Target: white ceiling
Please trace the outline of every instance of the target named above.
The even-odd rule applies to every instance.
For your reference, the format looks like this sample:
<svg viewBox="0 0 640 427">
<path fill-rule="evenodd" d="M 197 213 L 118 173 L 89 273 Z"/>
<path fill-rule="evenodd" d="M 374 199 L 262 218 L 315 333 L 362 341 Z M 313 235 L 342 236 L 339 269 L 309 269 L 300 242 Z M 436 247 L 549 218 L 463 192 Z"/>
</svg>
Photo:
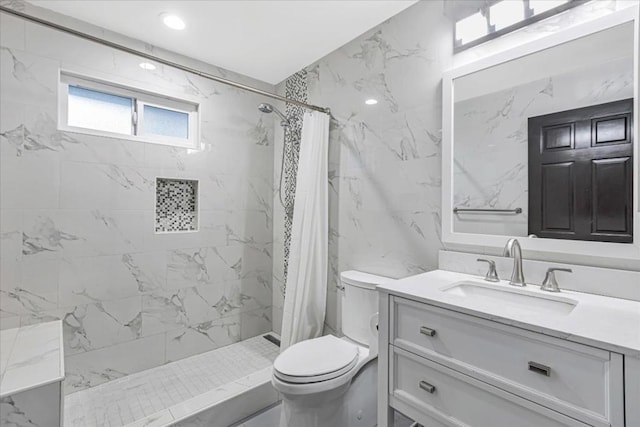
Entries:
<svg viewBox="0 0 640 427">
<path fill-rule="evenodd" d="M 230 1 L 156 0 L 29 0 L 32 4 L 49 9 L 193 58 L 274 84 L 279 82 L 416 2 L 416 0 L 354 0 L 234 0 Z M 177 31 L 166 28 L 158 16 L 165 12 L 175 13 L 183 18 L 187 26 L 185 30 Z"/>
</svg>

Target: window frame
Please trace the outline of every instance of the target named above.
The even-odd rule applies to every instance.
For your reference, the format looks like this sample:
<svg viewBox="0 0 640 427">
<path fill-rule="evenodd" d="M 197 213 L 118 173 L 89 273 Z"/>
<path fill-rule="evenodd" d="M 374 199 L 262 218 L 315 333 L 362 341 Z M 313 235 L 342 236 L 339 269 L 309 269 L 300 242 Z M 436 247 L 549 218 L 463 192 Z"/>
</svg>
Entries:
<svg viewBox="0 0 640 427">
<path fill-rule="evenodd" d="M 58 129 L 62 131 L 105 137 L 194 149 L 200 149 L 199 133 L 200 117 L 200 104 L 192 100 L 182 99 L 153 92 L 128 84 L 124 84 L 60 69 L 59 79 L 58 102 Z M 90 128 L 68 125 L 69 86 L 77 86 L 87 89 L 132 99 L 132 113 L 131 134 L 126 134 Z M 143 113 L 145 105 L 188 114 L 188 139 L 151 134 L 142 134 L 144 123 Z"/>
</svg>

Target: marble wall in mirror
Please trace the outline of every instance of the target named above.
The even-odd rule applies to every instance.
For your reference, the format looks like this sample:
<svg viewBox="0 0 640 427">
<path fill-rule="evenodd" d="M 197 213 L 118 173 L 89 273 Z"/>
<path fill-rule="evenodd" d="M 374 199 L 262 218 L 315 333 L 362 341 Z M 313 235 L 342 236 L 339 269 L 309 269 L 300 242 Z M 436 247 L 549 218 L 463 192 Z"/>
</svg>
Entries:
<svg viewBox="0 0 640 427">
<path fill-rule="evenodd" d="M 453 207 L 460 209 L 521 209 L 520 213 L 478 212 L 460 211 L 453 215 L 453 232 L 460 233 L 546 237 L 583 240 L 596 240 L 629 243 L 632 238 L 633 192 L 633 160 L 625 162 L 624 157 L 633 156 L 632 130 L 633 112 L 612 110 L 613 119 L 624 116 L 613 130 L 611 120 L 598 125 L 594 118 L 602 114 L 602 109 L 591 111 L 591 107 L 627 100 L 624 108 L 633 108 L 634 80 L 634 25 L 630 22 L 457 78 L 453 82 Z M 576 165 L 548 174 L 532 178 L 530 144 L 547 146 L 553 154 L 564 153 L 567 157 L 556 161 L 567 165 L 581 156 L 579 137 L 588 131 L 609 147 L 615 147 L 605 156 L 622 160 L 613 166 L 601 159 L 591 163 L 591 167 L 599 161 L 607 166 L 599 168 L 600 179 L 608 173 L 608 186 L 628 186 L 613 198 L 605 186 L 573 189 L 573 194 L 561 191 L 562 185 L 549 185 L 564 176 L 576 180 L 590 180 L 575 172 L 585 167 Z M 538 134 L 532 135 L 530 120 L 535 117 L 554 118 L 551 114 L 577 112 L 581 115 L 586 111 L 590 114 L 567 126 L 545 133 L 550 140 L 538 140 Z M 582 227 L 613 229 L 614 237 L 600 239 L 594 234 L 562 231 Z M 543 223 L 543 230 L 536 229 L 532 232 L 532 218 L 553 206 L 560 205 L 560 210 L 536 220 Z M 600 219 L 582 218 L 584 224 L 578 225 L 581 205 L 600 211 Z M 629 222 L 616 212 L 629 208 Z M 585 142 L 585 147 L 597 146 L 598 140 Z M 620 151 L 620 147 L 628 147 L 630 152 Z M 538 199 L 532 201 L 532 188 Z M 561 232 L 547 233 L 555 227 Z M 625 196 L 629 200 L 617 200 Z M 610 217 L 613 208 L 615 218 Z"/>
</svg>

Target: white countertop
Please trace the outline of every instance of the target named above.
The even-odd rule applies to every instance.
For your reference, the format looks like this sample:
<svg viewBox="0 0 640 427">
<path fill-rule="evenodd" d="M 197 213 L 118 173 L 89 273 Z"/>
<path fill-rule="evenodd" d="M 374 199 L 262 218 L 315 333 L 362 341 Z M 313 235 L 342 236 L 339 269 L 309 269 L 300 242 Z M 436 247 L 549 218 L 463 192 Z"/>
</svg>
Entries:
<svg viewBox="0 0 640 427">
<path fill-rule="evenodd" d="M 55 321 L 0 331 L 0 397 L 11 395 L 58 381 L 62 381 L 64 377 L 64 361 L 62 335 L 62 321 Z"/>
<path fill-rule="evenodd" d="M 551 293 L 539 290 L 539 286 L 529 285 L 525 288 L 518 288 L 510 285 L 505 281 L 494 283 L 487 282 L 481 277 L 441 270 L 440 269 L 377 286 L 379 291 L 455 311 L 544 334 L 640 358 L 640 302 L 571 291 L 563 291 L 559 293 Z M 509 290 L 525 289 L 527 293 L 539 294 L 543 297 L 569 298 L 579 302 L 570 313 L 545 315 L 514 309 L 505 304 L 488 303 L 484 300 L 470 298 L 444 292 L 440 290 L 458 282 L 471 280 L 492 287 Z"/>
</svg>

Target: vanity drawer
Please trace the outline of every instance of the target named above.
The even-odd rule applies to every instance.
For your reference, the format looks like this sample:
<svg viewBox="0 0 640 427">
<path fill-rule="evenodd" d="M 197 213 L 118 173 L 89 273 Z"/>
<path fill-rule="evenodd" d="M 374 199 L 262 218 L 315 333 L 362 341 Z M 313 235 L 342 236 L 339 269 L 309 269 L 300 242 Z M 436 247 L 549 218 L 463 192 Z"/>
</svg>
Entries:
<svg viewBox="0 0 640 427">
<path fill-rule="evenodd" d="M 390 343 L 394 345 L 427 358 L 516 394 L 595 425 L 604 426 L 610 424 L 612 410 L 622 408 L 611 408 L 612 395 L 621 394 L 622 382 L 622 361 L 620 355 L 587 346 L 571 343 L 558 339 L 416 302 L 394 297 Z"/>
<path fill-rule="evenodd" d="M 404 404 L 418 411 L 405 411 L 423 425 L 486 427 L 559 427 L 576 426 L 583 427 L 588 425 L 521 398 L 429 360 L 394 347 L 390 347 L 390 383 L 391 405 L 404 409 Z"/>
</svg>

